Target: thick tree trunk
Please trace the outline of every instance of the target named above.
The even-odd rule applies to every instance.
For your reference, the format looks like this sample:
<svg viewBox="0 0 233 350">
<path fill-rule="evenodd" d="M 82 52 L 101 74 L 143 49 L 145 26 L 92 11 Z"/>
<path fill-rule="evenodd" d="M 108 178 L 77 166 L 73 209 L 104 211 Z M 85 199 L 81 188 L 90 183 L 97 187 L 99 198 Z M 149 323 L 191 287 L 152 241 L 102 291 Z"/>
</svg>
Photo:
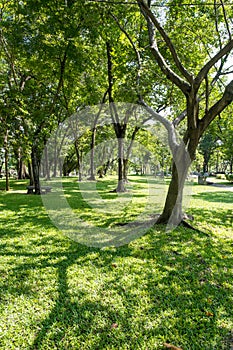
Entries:
<svg viewBox="0 0 233 350">
<path fill-rule="evenodd" d="M 163 211 L 157 222 L 159 224 L 167 224 L 172 227 L 179 225 L 182 222 L 183 218 L 182 206 L 183 202 L 183 194 L 185 183 L 188 173 L 189 168 L 191 164 L 195 157 L 195 153 L 198 143 L 198 137 L 193 138 L 187 137 L 189 144 L 188 151 L 186 151 L 184 145 L 180 145 L 179 148 L 173 156 L 172 177 L 169 187 Z"/>
<path fill-rule="evenodd" d="M 32 167 L 33 178 L 34 180 L 35 192 L 33 193 L 37 194 L 41 194 L 40 183 L 40 157 L 38 154 L 37 146 L 33 144 L 31 153 Z"/>
<path fill-rule="evenodd" d="M 183 193 L 185 180 L 188 170 L 188 168 L 184 169 L 184 173 L 182 174 L 181 175 L 174 162 L 172 172 L 172 178 L 169 187 L 163 211 L 157 222 L 159 224 L 168 224 L 172 226 L 176 226 L 177 225 L 181 222 L 183 218 L 182 207 Z"/>
</svg>

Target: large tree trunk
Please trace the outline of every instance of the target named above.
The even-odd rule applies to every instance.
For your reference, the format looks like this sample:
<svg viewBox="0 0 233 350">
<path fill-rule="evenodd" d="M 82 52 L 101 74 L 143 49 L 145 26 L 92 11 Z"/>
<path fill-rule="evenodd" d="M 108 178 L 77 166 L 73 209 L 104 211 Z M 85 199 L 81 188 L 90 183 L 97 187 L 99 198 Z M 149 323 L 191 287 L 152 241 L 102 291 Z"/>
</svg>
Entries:
<svg viewBox="0 0 233 350">
<path fill-rule="evenodd" d="M 177 168 L 175 163 L 173 163 L 172 176 L 167 195 L 163 211 L 157 222 L 159 224 L 168 224 L 171 226 L 176 226 L 182 221 L 183 217 L 182 209 L 183 193 L 185 181 L 186 175 L 187 177 L 188 167 L 184 169 L 184 173 L 182 175 Z"/>
<path fill-rule="evenodd" d="M 172 178 L 169 187 L 163 211 L 157 222 L 159 224 L 167 224 L 172 227 L 179 225 L 182 222 L 184 214 L 182 210 L 183 200 L 183 195 L 185 183 L 188 173 L 189 168 L 192 162 L 195 158 L 195 153 L 197 148 L 198 142 L 198 137 L 199 133 L 197 131 L 195 138 L 193 132 L 191 132 L 192 138 L 188 132 L 186 137 L 184 139 L 186 144 L 189 139 L 188 150 L 186 150 L 185 145 L 182 143 L 173 155 Z"/>
<path fill-rule="evenodd" d="M 31 154 L 32 166 L 32 170 L 34 183 L 35 189 L 35 194 L 41 194 L 40 183 L 40 160 L 41 162 L 40 156 L 38 153 L 37 145 L 33 145 L 32 148 Z"/>
</svg>

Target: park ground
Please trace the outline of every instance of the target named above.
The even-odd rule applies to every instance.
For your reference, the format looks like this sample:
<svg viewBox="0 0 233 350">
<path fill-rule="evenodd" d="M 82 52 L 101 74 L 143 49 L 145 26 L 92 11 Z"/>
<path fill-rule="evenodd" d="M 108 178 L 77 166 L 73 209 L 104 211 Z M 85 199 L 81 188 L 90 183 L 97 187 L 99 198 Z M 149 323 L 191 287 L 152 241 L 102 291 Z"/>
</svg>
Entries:
<svg viewBox="0 0 233 350">
<path fill-rule="evenodd" d="M 26 181 L 12 180 L 10 192 L 0 191 L 0 316 L 0 350 L 18 349 L 23 350 L 75 349 L 79 350 L 122 349 L 143 350 L 166 349 L 165 343 L 186 350 L 233 350 L 233 280 L 232 276 L 233 256 L 233 214 L 232 210 L 233 190 L 221 183 L 214 186 L 201 186 L 196 184 L 192 185 L 192 195 L 187 205 L 187 212 L 194 216 L 193 224 L 199 231 L 194 231 L 180 227 L 168 232 L 161 226 L 151 227 L 146 234 L 120 247 L 109 246 L 104 248 L 88 247 L 70 239 L 53 225 L 44 207 L 40 196 L 26 194 Z M 131 178 L 130 191 L 119 199 L 116 194 L 108 192 L 114 185 L 115 179 L 111 178 L 98 182 L 96 187 L 100 197 L 100 203 L 93 207 L 86 205 L 82 195 L 89 188 L 84 186 L 81 191 L 75 179 L 68 179 L 63 183 L 68 200 L 75 213 L 86 221 L 96 225 L 100 228 L 133 220 L 145 207 L 148 190 L 147 179 L 135 176 Z M 118 201 L 122 203 L 125 199 L 124 216 L 112 205 Z M 109 214 L 104 210 L 95 210 L 101 204 L 101 197 L 109 209 Z M 163 190 L 158 180 L 153 180 L 151 186 Z M 155 211 L 159 210 L 159 199 L 155 205 Z M 4 183 L 1 179 L 0 188 L 4 189 Z M 160 191 L 158 199 L 163 195 Z"/>
</svg>

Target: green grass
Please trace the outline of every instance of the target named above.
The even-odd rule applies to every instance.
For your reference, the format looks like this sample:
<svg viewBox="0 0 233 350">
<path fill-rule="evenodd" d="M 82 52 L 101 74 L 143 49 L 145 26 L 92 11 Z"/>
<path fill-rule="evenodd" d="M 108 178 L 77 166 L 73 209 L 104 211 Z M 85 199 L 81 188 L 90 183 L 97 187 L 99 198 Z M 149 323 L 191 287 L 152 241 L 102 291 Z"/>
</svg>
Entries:
<svg viewBox="0 0 233 350">
<path fill-rule="evenodd" d="M 147 234 L 120 248 L 109 247 L 102 249 L 87 247 L 71 240 L 53 226 L 43 206 L 40 196 L 26 195 L 25 181 L 11 181 L 12 190 L 8 193 L 0 192 L 0 262 L 0 349 L 4 350 L 95 349 L 130 349 L 145 350 L 164 349 L 163 343 L 167 342 L 180 347 L 184 350 L 229 350 L 233 343 L 233 296 L 232 265 L 233 231 L 232 214 L 233 192 L 223 188 L 193 185 L 193 194 L 188 210 L 195 218 L 193 225 L 204 231 L 197 233 L 181 227 L 168 234 L 163 227 L 151 228 Z M 148 189 L 145 179 L 133 176 L 130 192 L 120 196 L 108 191 L 114 188 L 114 178 L 109 178 L 97 184 L 98 193 L 105 200 L 111 213 L 105 213 L 101 199 L 91 195 L 91 189 L 84 186 L 81 192 L 86 195 L 86 203 L 82 198 L 78 185 L 73 179 L 65 180 L 64 185 L 67 198 L 75 213 L 91 223 L 98 225 L 100 229 L 122 221 L 134 220 L 137 214 L 144 211 L 150 215 L 150 210 L 145 207 Z M 153 186 L 158 190 L 158 196 L 154 195 L 155 211 L 159 210 L 160 199 L 162 189 L 161 184 L 154 182 Z M 0 189 L 4 186 L 0 181 Z"/>
</svg>

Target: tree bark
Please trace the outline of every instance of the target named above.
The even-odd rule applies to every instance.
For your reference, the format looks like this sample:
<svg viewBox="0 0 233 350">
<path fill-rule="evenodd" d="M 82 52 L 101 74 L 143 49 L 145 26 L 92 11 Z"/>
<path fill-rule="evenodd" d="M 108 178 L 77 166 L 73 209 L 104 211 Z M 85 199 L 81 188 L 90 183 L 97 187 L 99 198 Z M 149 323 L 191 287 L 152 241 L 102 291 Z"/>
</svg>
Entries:
<svg viewBox="0 0 233 350">
<path fill-rule="evenodd" d="M 78 166 L 78 181 L 81 182 L 82 180 L 82 152 L 80 152 L 77 140 L 75 143 L 75 149 L 77 158 Z"/>
<path fill-rule="evenodd" d="M 163 75 L 180 89 L 186 99 L 186 107 L 185 115 L 187 122 L 186 133 L 184 139 L 184 143 L 188 149 L 190 160 L 184 157 L 185 153 L 182 149 L 181 144 L 178 145 L 178 141 L 173 129 L 168 120 L 162 116 L 155 113 L 152 108 L 145 104 L 140 96 L 140 103 L 145 106 L 146 110 L 158 120 L 161 122 L 168 132 L 169 144 L 173 154 L 173 166 L 172 177 L 167 196 L 163 212 L 158 221 L 160 223 L 171 223 L 177 225 L 182 218 L 182 201 L 184 184 L 190 164 L 195 158 L 195 154 L 200 138 L 214 119 L 233 101 L 233 80 L 227 85 L 221 98 L 213 105 L 209 108 L 209 90 L 208 85 L 206 91 L 206 101 L 204 115 L 200 120 L 199 107 L 199 100 L 200 88 L 204 80 L 208 83 L 208 75 L 214 65 L 221 60 L 224 56 L 228 55 L 233 48 L 233 40 L 230 35 L 229 42 L 218 50 L 215 55 L 206 62 L 195 77 L 184 67 L 179 57 L 175 47 L 171 39 L 158 21 L 155 14 L 151 10 L 145 0 L 136 0 L 139 6 L 143 15 L 147 21 L 150 49 L 154 59 L 159 66 Z M 170 52 L 171 58 L 167 59 L 163 54 L 158 45 L 158 32 L 159 34 L 159 40 L 162 40 L 166 48 Z M 177 126 L 184 116 L 176 118 L 173 126 Z M 176 153 L 176 149 L 179 155 L 178 160 Z M 219 77 L 222 70 L 218 70 Z M 218 79 L 211 82 L 215 84 Z M 174 65 L 176 70 L 173 69 Z"/>
<path fill-rule="evenodd" d="M 128 157 L 126 158 L 124 158 L 123 161 L 123 179 L 125 183 L 126 183 L 130 182 L 128 180 L 128 175 L 129 161 Z"/>
<path fill-rule="evenodd" d="M 30 161 L 28 161 L 28 166 L 29 176 L 30 182 L 30 186 L 33 186 L 34 185 L 34 181 L 33 174 L 32 165 Z"/>
<path fill-rule="evenodd" d="M 45 167 L 45 176 L 46 180 L 50 180 L 50 174 L 49 163 L 48 150 L 47 145 L 45 145 L 44 152 L 45 156 L 44 159 L 45 165 L 44 163 Z"/>
<path fill-rule="evenodd" d="M 123 161 L 123 174 L 124 182 L 127 183 L 128 183 L 128 173 L 129 163 L 129 159 L 132 149 L 135 139 L 137 133 L 140 129 L 140 127 L 139 126 L 135 126 L 135 127 L 132 134 L 131 138 L 130 143 L 127 149 L 126 156 Z"/>
<path fill-rule="evenodd" d="M 183 219 L 182 206 L 183 195 L 184 185 L 185 179 L 188 171 L 188 167 L 185 169 L 183 174 L 181 174 L 177 168 L 175 163 L 173 163 L 172 176 L 172 178 L 169 187 L 163 211 L 159 218 L 157 222 L 159 224 L 170 224 L 171 226 L 175 226 L 179 224 L 182 220 Z"/>
<path fill-rule="evenodd" d="M 159 224 L 168 224 L 172 226 L 177 226 L 182 222 L 183 218 L 182 206 L 183 200 L 183 195 L 185 183 L 188 173 L 191 164 L 195 158 L 195 154 L 198 146 L 199 140 L 199 132 L 198 127 L 194 134 L 193 129 L 189 130 L 184 137 L 184 143 L 181 143 L 173 154 L 172 177 L 169 187 L 163 211 L 157 222 Z M 186 145 L 188 146 L 186 151 Z"/>
<path fill-rule="evenodd" d="M 116 192 L 126 192 L 126 189 L 124 185 L 123 167 L 124 155 L 124 139 L 122 138 L 118 138 L 118 184 L 116 190 Z"/>
<path fill-rule="evenodd" d="M 91 146 L 90 163 L 90 178 L 89 176 L 88 180 L 93 181 L 95 181 L 95 168 L 94 164 L 95 148 L 96 131 L 96 126 L 95 124 L 92 130 L 91 141 Z"/>
<path fill-rule="evenodd" d="M 10 188 L 9 183 L 9 169 L 8 165 L 9 157 L 8 140 L 8 130 L 7 130 L 5 135 L 4 142 L 5 158 L 5 174 L 6 178 L 5 183 L 5 190 L 8 191 L 9 191 Z"/>
<path fill-rule="evenodd" d="M 40 156 L 38 153 L 37 145 L 35 143 L 32 147 L 31 155 L 32 165 L 33 180 L 34 180 L 35 191 L 34 193 L 39 195 L 40 193 L 41 195 L 40 182 L 40 163 L 41 161 Z"/>
</svg>

